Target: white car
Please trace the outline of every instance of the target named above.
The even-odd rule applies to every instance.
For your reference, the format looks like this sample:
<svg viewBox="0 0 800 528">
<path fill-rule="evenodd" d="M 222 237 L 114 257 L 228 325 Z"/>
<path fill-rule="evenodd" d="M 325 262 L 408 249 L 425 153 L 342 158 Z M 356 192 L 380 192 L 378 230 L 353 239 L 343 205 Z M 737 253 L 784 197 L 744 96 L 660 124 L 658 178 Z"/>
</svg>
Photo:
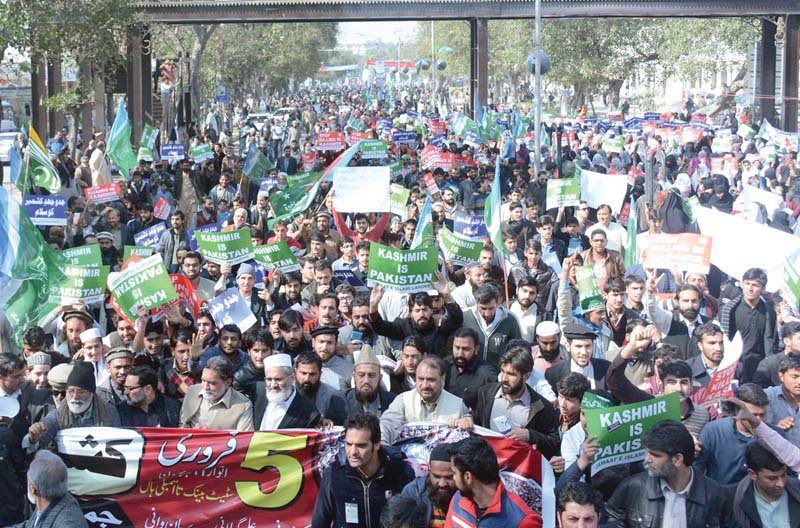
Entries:
<svg viewBox="0 0 800 528">
<path fill-rule="evenodd" d="M 284 122 L 288 121 L 290 115 L 299 109 L 296 107 L 282 107 L 271 114 L 270 117 L 272 119 L 280 119 Z"/>
<path fill-rule="evenodd" d="M 18 135 L 18 132 L 2 132 L 0 135 L 0 164 L 6 165 L 10 164 L 10 151 Z"/>
</svg>

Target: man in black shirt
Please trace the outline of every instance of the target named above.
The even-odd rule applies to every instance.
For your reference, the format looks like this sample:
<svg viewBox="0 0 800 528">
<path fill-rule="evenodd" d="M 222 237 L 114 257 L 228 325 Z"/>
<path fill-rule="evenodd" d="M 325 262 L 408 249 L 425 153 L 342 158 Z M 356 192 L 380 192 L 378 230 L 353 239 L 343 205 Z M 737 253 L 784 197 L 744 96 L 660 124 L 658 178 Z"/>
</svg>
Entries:
<svg viewBox="0 0 800 528">
<path fill-rule="evenodd" d="M 719 321 L 724 333 L 729 340 L 739 331 L 743 344 L 738 370 L 738 378 L 740 383 L 752 382 L 760 360 L 775 354 L 776 326 L 776 314 L 773 304 L 762 299 L 761 295 L 764 290 L 768 280 L 766 272 L 759 268 L 751 268 L 744 273 L 741 284 L 742 295 L 723 305 L 720 310 Z"/>
<path fill-rule="evenodd" d="M 448 356 L 445 361 L 447 367 L 445 385 L 447 391 L 461 398 L 468 407 L 474 408 L 477 398 L 477 391 L 486 384 L 497 382 L 498 370 L 481 358 L 478 354 L 479 336 L 475 330 L 463 326 L 453 333 L 452 355 Z"/>
</svg>

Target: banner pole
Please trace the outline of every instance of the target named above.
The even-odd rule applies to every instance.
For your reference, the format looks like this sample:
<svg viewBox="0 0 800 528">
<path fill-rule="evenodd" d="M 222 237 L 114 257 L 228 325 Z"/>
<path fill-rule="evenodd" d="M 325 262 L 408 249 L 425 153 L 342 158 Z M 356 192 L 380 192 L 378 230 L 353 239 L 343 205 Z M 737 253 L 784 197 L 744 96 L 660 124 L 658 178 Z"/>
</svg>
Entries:
<svg viewBox="0 0 800 528">
<path fill-rule="evenodd" d="M 504 257 L 502 251 L 500 253 L 501 261 L 503 272 L 504 279 L 505 301 L 505 305 L 506 309 L 510 309 L 509 289 L 508 280 L 508 274 L 506 268 L 506 262 Z"/>
</svg>

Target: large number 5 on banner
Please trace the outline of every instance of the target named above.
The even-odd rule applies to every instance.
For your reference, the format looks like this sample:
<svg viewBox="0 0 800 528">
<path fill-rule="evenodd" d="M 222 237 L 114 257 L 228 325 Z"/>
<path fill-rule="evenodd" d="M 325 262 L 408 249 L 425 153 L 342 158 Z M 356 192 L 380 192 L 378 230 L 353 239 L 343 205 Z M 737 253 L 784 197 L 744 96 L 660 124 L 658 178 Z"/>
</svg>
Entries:
<svg viewBox="0 0 800 528">
<path fill-rule="evenodd" d="M 291 436 L 268 432 L 255 432 L 252 436 L 245 458 L 241 464 L 242 468 L 257 471 L 261 471 L 267 468 L 274 468 L 278 473 L 278 481 L 273 491 L 265 493 L 260 490 L 260 482 L 255 481 L 235 482 L 235 488 L 242 502 L 251 507 L 273 509 L 282 508 L 290 504 L 301 492 L 303 477 L 303 468 L 301 462 L 289 455 L 273 454 L 270 452 L 295 451 L 304 449 L 308 442 L 308 436 Z"/>
</svg>

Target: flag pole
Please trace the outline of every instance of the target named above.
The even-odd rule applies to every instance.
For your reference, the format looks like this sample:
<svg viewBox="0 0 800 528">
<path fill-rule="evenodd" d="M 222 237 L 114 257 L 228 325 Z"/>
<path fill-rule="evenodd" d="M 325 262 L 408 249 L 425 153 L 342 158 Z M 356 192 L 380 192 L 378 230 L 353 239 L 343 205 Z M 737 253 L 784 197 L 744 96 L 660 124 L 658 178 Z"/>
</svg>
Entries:
<svg viewBox="0 0 800 528">
<path fill-rule="evenodd" d="M 508 274 L 506 268 L 506 261 L 502 251 L 500 251 L 500 256 L 503 272 L 504 279 L 505 301 L 505 305 L 506 309 L 510 309 L 509 289 L 508 280 Z"/>
<path fill-rule="evenodd" d="M 30 131 L 32 130 L 32 124 L 29 123 L 28 144 L 26 147 L 25 160 L 25 174 L 23 178 L 22 195 L 26 194 L 28 191 L 28 186 L 27 188 L 30 163 L 30 143 L 32 140 Z"/>
</svg>

